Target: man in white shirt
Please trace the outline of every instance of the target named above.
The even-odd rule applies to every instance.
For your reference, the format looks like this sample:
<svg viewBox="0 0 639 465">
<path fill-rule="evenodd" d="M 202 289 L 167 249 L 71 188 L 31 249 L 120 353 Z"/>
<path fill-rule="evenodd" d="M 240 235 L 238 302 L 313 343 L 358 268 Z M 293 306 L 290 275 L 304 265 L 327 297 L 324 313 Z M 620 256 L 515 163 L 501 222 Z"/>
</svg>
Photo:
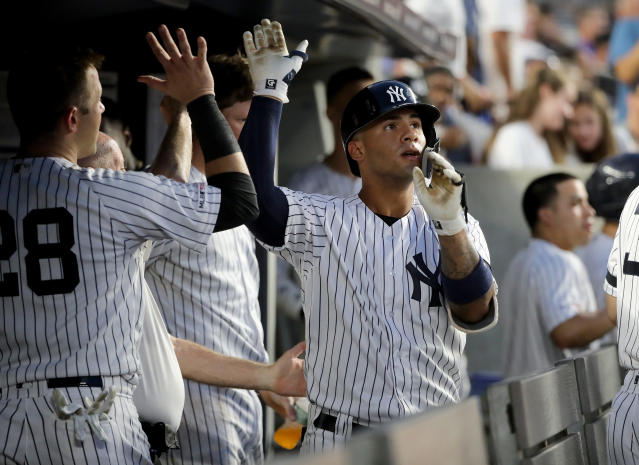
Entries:
<svg viewBox="0 0 639 465">
<path fill-rule="evenodd" d="M 564 173 L 552 173 L 536 179 L 527 187 L 523 199 L 523 210 L 533 236 L 530 244 L 516 255 L 510 265 L 502 286 L 502 316 L 504 324 L 504 336 L 502 368 L 505 377 L 518 376 L 550 367 L 559 359 L 570 357 L 575 349 L 585 348 L 613 328 L 604 309 L 597 310 L 593 291 L 583 264 L 573 251 L 576 246 L 585 244 L 591 236 L 594 212 L 588 201 L 587 193 L 583 182 L 571 175 Z"/>
</svg>

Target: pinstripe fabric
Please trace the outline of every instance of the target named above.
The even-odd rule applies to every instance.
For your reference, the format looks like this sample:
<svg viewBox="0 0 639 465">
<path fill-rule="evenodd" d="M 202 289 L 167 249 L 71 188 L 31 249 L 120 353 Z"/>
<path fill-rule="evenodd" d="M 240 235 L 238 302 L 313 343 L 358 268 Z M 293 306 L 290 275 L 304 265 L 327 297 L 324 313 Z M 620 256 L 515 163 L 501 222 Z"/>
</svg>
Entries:
<svg viewBox="0 0 639 465">
<path fill-rule="evenodd" d="M 147 239 L 171 238 L 195 249 L 203 249 L 214 228 L 220 201 L 219 189 L 199 184 L 185 185 L 143 173 L 124 173 L 107 170 L 81 169 L 61 157 L 0 161 L 0 230 L 3 237 L 0 246 L 0 314 L 0 388 L 37 380 L 88 375 L 123 376 L 135 383 L 138 371 L 137 349 L 141 332 L 141 287 L 143 276 L 143 259 L 140 246 Z M 137 412 L 129 408 L 130 421 L 137 423 Z"/>
<path fill-rule="evenodd" d="M 253 237 L 244 226 L 211 235 L 204 252 L 199 254 L 189 251 L 173 240 L 155 243 L 146 269 L 146 280 L 164 316 L 169 332 L 175 336 L 190 340 L 227 355 L 259 361 L 266 361 L 258 300 L 259 272 L 254 250 L 255 244 Z M 258 451 L 261 462 L 261 404 L 255 392 L 246 390 L 217 388 L 185 380 L 185 407 L 178 435 L 181 449 L 170 453 L 168 459 L 173 463 L 204 463 L 227 464 L 250 463 L 253 458 L 251 451 Z M 192 167 L 191 180 L 201 181 L 205 177 Z"/>
<path fill-rule="evenodd" d="M 411 212 L 390 226 L 366 207 L 357 196 L 341 198 L 305 194 L 282 188 L 289 201 L 289 215 L 283 248 L 268 247 L 293 265 L 301 278 L 306 325 L 307 344 L 305 368 L 309 399 L 315 405 L 350 417 L 363 424 L 376 423 L 412 414 L 431 407 L 446 405 L 460 401 L 460 363 L 466 335 L 453 327 L 443 306 L 438 284 L 439 242 L 423 209 L 416 199 Z M 478 223 L 469 216 L 469 236 L 480 254 L 489 261 L 488 250 Z M 311 439 L 316 434 L 310 418 L 304 449 L 317 450 Z M 414 276 L 421 276 L 432 285 L 424 284 Z"/>
<path fill-rule="evenodd" d="M 620 222 L 608 263 L 608 272 L 604 284 L 605 292 L 617 298 L 617 333 L 619 360 L 622 367 L 629 369 L 622 387 L 613 402 L 608 425 L 608 437 L 609 455 L 611 464 L 630 464 L 639 463 L 639 447 L 637 434 L 639 429 L 639 356 L 639 187 L 630 194 L 621 215 Z"/>
<path fill-rule="evenodd" d="M 501 287 L 500 299 L 501 305 L 501 320 L 504 328 L 502 369 L 505 377 L 517 376 L 553 366 L 558 359 L 573 357 L 576 352 L 584 349 L 561 349 L 553 343 L 550 334 L 555 327 L 578 314 L 597 311 L 595 298 L 586 269 L 580 259 L 572 252 L 561 249 L 547 241 L 539 239 L 532 239 L 527 247 L 518 253 L 509 266 Z M 600 343 L 596 341 L 589 346 L 594 349 Z"/>
<path fill-rule="evenodd" d="M 28 383 L 22 388 L 5 388 L 0 395 L 0 464 L 9 459 L 8 463 L 31 464 L 151 464 L 148 455 L 148 443 L 137 419 L 137 413 L 131 399 L 132 386 L 121 380 L 111 383 L 117 379 L 110 379 L 110 384 L 115 384 L 122 391 L 116 398 L 109 412 L 110 419 L 100 423 L 106 435 L 106 440 L 102 441 L 91 435 L 82 443 L 75 440 L 73 420 L 59 420 L 52 408 L 51 397 L 52 390 L 48 389 L 45 382 Z M 98 388 L 66 388 L 61 390 L 70 401 L 82 404 L 82 397 L 95 398 L 102 390 Z"/>
</svg>

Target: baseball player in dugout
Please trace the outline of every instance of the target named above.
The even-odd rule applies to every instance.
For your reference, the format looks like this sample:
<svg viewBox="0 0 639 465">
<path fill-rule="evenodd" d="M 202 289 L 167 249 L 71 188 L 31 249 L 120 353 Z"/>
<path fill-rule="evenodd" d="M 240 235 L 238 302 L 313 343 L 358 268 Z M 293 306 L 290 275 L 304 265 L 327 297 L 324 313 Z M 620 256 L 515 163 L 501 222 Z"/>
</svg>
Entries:
<svg viewBox="0 0 639 465">
<path fill-rule="evenodd" d="M 182 377 L 201 383 L 224 387 L 275 391 L 285 396 L 304 396 L 306 387 L 303 372 L 303 361 L 297 357 L 304 347 L 296 347 L 286 352 L 272 365 L 227 356 L 190 341 L 170 336 L 159 308 L 147 284 L 143 280 L 142 306 L 145 312 L 139 354 L 141 375 L 133 396 L 133 400 L 144 430 L 149 440 L 152 458 L 161 457 L 165 451 L 171 456 L 180 453 L 168 450 L 178 447 L 177 434 L 184 408 L 185 391 Z M 190 137 L 191 125 L 185 106 L 165 96 L 161 107 L 168 120 L 168 128 L 157 158 L 191 159 L 191 144 L 176 145 L 179 133 Z M 117 141 L 104 133 L 99 133 L 96 154 L 78 159 L 78 165 L 82 167 L 124 170 L 125 157 Z M 152 241 L 147 241 L 144 247 L 146 261 L 152 247 Z M 173 163 L 173 169 L 178 170 L 182 163 Z"/>
<path fill-rule="evenodd" d="M 607 316 L 605 308 L 597 308 L 593 290 L 583 263 L 573 251 L 576 247 L 587 243 L 592 233 L 594 211 L 588 202 L 588 194 L 582 181 L 567 173 L 552 173 L 533 180 L 526 189 L 523 196 L 523 211 L 533 237 L 528 246 L 516 255 L 509 266 L 502 287 L 501 298 L 502 308 L 501 315 L 504 328 L 504 339 L 502 353 L 502 366 L 505 377 L 518 376 L 553 366 L 556 361 L 574 356 L 576 352 L 600 344 L 597 340 L 614 328 Z"/>
<path fill-rule="evenodd" d="M 149 445 L 142 430 L 132 398 L 139 371 L 138 347 L 141 335 L 142 316 L 143 244 L 148 240 L 172 239 L 195 251 L 203 251 L 211 234 L 252 221 L 257 215 L 256 193 L 235 137 L 214 101 L 214 83 L 206 58 L 206 41 L 198 37 L 197 60 L 192 54 L 184 30 L 177 30 L 178 45 L 163 25 L 159 30 L 163 46 L 151 32 L 146 39 L 165 72 L 165 80 L 145 75 L 138 79 L 186 104 L 207 163 L 234 180 L 215 187 L 204 183 L 184 184 L 146 173 L 78 169 L 77 159 L 95 152 L 103 105 L 98 70 L 101 58 L 92 52 L 55 47 L 35 50 L 20 57 L 9 72 L 7 91 L 11 112 L 20 134 L 20 149 L 16 158 L 0 161 L 0 224 L 2 239 L 2 261 L 0 343 L 0 457 L 5 463 L 151 464 Z"/>
<path fill-rule="evenodd" d="M 244 44 L 256 92 L 240 141 L 258 193 L 260 216 L 249 226 L 261 243 L 294 266 L 302 282 L 307 344 L 305 370 L 310 405 L 307 430 L 302 446 L 302 453 L 313 453 L 332 448 L 359 431 L 434 407 L 452 404 L 460 401 L 460 362 L 467 332 L 482 331 L 497 323 L 496 286 L 488 263 L 489 255 L 480 226 L 465 210 L 463 177 L 442 157 L 432 150 L 436 142 L 433 124 L 439 115 L 437 108 L 417 102 L 411 88 L 398 81 L 383 81 L 371 84 L 356 94 L 345 107 L 341 125 L 342 140 L 352 173 L 363 180 L 360 193 L 344 198 L 302 193 L 273 185 L 276 140 L 283 104 L 288 102 L 287 89 L 306 57 L 306 40 L 289 54 L 280 23 L 264 20 L 250 32 L 244 32 Z M 428 180 L 419 167 L 427 167 Z"/>
</svg>

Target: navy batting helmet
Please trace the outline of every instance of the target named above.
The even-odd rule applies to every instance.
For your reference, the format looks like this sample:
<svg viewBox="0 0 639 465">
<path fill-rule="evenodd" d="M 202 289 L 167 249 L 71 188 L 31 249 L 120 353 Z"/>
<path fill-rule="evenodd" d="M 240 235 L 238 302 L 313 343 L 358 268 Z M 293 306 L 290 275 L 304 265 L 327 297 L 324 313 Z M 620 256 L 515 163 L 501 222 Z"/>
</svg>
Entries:
<svg viewBox="0 0 639 465">
<path fill-rule="evenodd" d="M 590 203 L 596 211 L 597 215 L 612 221 L 618 221 L 626 201 L 630 194 L 639 184 L 639 153 L 627 153 L 606 159 L 598 164 L 586 183 Z"/>
<path fill-rule="evenodd" d="M 393 80 L 375 82 L 361 90 L 349 101 L 343 113 L 340 127 L 342 140 L 351 171 L 355 176 L 360 176 L 358 164 L 349 154 L 348 145 L 356 132 L 390 112 L 404 108 L 414 108 L 420 117 L 427 145 L 432 148 L 437 140 L 434 128 L 434 123 L 440 116 L 439 110 L 434 106 L 418 102 L 413 91 L 406 83 Z"/>
</svg>

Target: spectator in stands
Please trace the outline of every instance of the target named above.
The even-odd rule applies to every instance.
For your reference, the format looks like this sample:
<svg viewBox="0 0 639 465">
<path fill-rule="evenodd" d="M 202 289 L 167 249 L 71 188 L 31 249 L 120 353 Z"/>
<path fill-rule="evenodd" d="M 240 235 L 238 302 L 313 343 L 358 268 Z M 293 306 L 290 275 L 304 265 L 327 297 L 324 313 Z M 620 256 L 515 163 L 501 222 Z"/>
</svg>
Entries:
<svg viewBox="0 0 639 465">
<path fill-rule="evenodd" d="M 639 0 L 617 0 L 616 7 L 616 20 L 613 26 L 609 47 L 609 60 L 618 81 L 616 99 L 617 121 L 623 121 L 626 116 L 626 97 L 639 82 Z"/>
<path fill-rule="evenodd" d="M 601 3 L 588 3 L 578 8 L 576 16 L 576 24 L 578 36 L 577 51 L 579 62 L 585 77 L 590 78 L 601 72 L 607 66 L 607 61 L 601 59 L 600 52 L 598 49 L 602 39 L 608 35 L 610 26 L 610 17 L 606 8 Z"/>
<path fill-rule="evenodd" d="M 535 179 L 527 188 L 523 197 L 523 211 L 532 234 L 532 239 L 528 246 L 517 254 L 509 266 L 500 290 L 500 314 L 504 329 L 504 341 L 502 353 L 503 373 L 505 377 L 517 376 L 550 367 L 558 360 L 572 356 L 575 350 L 584 349 L 613 328 L 605 309 L 597 310 L 594 294 L 584 265 L 573 251 L 577 246 L 586 244 L 591 236 L 594 212 L 588 201 L 586 189 L 583 183 L 573 176 L 565 173 L 554 173 Z"/>
<path fill-rule="evenodd" d="M 627 111 L 625 120 L 615 126 L 615 135 L 617 139 L 618 151 L 622 153 L 627 152 L 639 152 L 639 84 L 636 84 L 628 94 L 626 98 Z"/>
<path fill-rule="evenodd" d="M 517 96 L 514 102 L 508 122 L 497 130 L 493 140 L 488 149 L 487 156 L 487 163 L 491 168 L 506 169 L 529 168 L 549 168 L 555 163 L 562 163 L 565 159 L 565 147 L 557 141 L 556 136 L 563 128 L 565 119 L 572 117 L 572 108 L 565 82 L 559 74 L 549 68 L 543 68 L 537 72 L 534 78 Z"/>
<path fill-rule="evenodd" d="M 464 163 L 478 163 L 485 147 L 490 138 L 492 131 L 492 127 L 482 119 L 464 110 L 459 100 L 459 82 L 448 68 L 440 66 L 435 66 L 424 70 L 424 77 L 426 84 L 427 98 L 428 102 L 440 109 L 441 115 L 435 126 L 440 142 L 440 152 L 455 164 Z"/>
<path fill-rule="evenodd" d="M 610 109 L 606 97 L 603 92 L 595 88 L 584 88 L 578 92 L 577 99 L 573 104 L 574 112 L 567 124 L 567 133 L 570 147 L 576 158 L 585 163 L 597 163 L 604 159 L 617 153 L 616 143 L 611 121 Z"/>
</svg>

